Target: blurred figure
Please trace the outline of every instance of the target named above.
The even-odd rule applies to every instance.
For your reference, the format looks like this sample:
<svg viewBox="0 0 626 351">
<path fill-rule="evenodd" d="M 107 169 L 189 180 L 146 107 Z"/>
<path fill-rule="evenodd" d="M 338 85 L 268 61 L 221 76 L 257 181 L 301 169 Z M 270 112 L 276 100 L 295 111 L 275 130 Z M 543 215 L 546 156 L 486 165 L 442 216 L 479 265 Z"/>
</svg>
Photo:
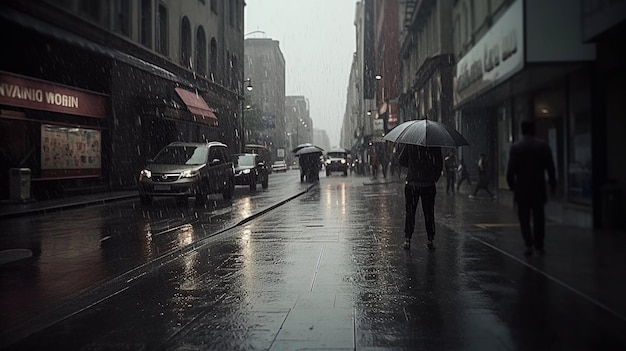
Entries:
<svg viewBox="0 0 626 351">
<path fill-rule="evenodd" d="M 552 196 L 556 189 L 556 183 L 555 168 L 550 147 L 545 141 L 535 138 L 535 126 L 533 121 L 523 121 L 521 125 L 522 139 L 513 144 L 510 149 L 506 175 L 508 186 L 514 194 L 514 199 L 517 209 L 521 232 L 526 246 L 525 255 L 529 256 L 533 254 L 533 248 L 543 255 L 544 252 L 545 222 L 544 206 L 547 201 L 545 174 L 547 173 Z M 533 226 L 531 230 L 531 214 L 533 219 Z"/>
<path fill-rule="evenodd" d="M 470 198 L 475 198 L 477 194 L 480 189 L 484 189 L 493 200 L 495 197 L 492 193 L 489 188 L 489 183 L 490 179 L 489 174 L 489 167 L 487 157 L 485 153 L 480 153 L 479 157 L 479 161 L 477 163 L 478 168 L 479 172 L 479 177 L 478 182 L 474 190 L 473 194 L 470 195 Z"/>
<path fill-rule="evenodd" d="M 444 158 L 444 168 L 446 179 L 446 194 L 452 193 L 454 196 L 455 190 L 456 177 L 457 167 L 456 157 L 454 151 L 452 151 Z"/>
<path fill-rule="evenodd" d="M 440 147 L 425 147 L 414 145 L 407 145 L 400 154 L 399 161 L 400 166 L 408 167 L 406 179 L 405 192 L 405 242 L 402 248 L 409 249 L 415 225 L 415 215 L 420 198 L 421 198 L 429 249 L 434 249 L 433 243 L 435 232 L 435 210 L 434 212 L 436 189 L 436 183 L 441 176 L 443 167 L 443 157 Z"/>
<path fill-rule="evenodd" d="M 463 158 L 460 161 L 458 168 L 459 175 L 460 177 L 457 184 L 457 193 L 460 189 L 460 187 L 463 182 L 463 181 L 467 180 L 468 184 L 471 185 L 471 181 L 469 177 L 469 172 Z"/>
<path fill-rule="evenodd" d="M 377 178 L 378 162 L 378 156 L 375 147 L 371 146 L 370 157 L 370 165 L 373 178 L 375 179 Z"/>
</svg>

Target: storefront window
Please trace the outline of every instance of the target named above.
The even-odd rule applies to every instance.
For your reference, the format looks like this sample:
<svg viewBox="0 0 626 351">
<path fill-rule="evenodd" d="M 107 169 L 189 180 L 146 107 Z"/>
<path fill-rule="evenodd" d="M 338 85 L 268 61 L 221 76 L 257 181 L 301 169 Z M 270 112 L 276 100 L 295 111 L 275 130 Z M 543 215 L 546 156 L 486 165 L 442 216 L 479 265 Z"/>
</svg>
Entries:
<svg viewBox="0 0 626 351">
<path fill-rule="evenodd" d="M 592 191 L 591 180 L 591 167 L 592 163 L 591 148 L 591 103 L 590 99 L 589 80 L 587 75 L 582 73 L 577 75 L 573 75 L 570 82 L 569 97 L 570 104 L 569 108 L 568 149 L 568 196 L 571 201 L 586 204 L 591 204 Z"/>
</svg>

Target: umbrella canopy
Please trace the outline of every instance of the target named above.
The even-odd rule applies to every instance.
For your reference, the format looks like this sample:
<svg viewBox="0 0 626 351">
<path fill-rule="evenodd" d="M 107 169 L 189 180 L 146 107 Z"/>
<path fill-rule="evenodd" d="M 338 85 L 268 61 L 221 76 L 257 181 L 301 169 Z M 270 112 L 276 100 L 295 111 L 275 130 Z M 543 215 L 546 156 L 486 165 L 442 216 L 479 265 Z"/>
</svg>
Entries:
<svg viewBox="0 0 626 351">
<path fill-rule="evenodd" d="M 384 136 L 384 140 L 397 143 L 410 144 L 424 146 L 455 147 L 469 145 L 466 139 L 457 131 L 453 128 L 445 124 L 438 122 L 425 119 L 423 120 L 413 120 L 401 123 Z"/>
<path fill-rule="evenodd" d="M 302 143 L 304 144 L 300 144 L 292 150 L 293 153 L 297 153 L 300 150 L 307 147 L 314 147 L 323 152 L 324 150 L 324 149 L 316 145 L 309 143 Z"/>
<path fill-rule="evenodd" d="M 295 152 L 295 156 L 299 156 L 307 154 L 317 154 L 321 155 L 323 152 L 323 150 L 315 146 L 307 146 L 305 147 L 304 147 Z"/>
</svg>

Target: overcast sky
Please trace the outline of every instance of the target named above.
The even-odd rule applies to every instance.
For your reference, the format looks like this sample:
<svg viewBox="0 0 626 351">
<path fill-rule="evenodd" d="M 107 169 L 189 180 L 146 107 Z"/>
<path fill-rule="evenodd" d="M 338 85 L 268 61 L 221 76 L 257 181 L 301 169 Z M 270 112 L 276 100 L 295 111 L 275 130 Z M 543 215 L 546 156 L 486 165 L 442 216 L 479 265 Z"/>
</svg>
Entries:
<svg viewBox="0 0 626 351">
<path fill-rule="evenodd" d="M 356 49 L 354 19 L 356 0 L 247 0 L 245 12 L 245 33 L 256 31 L 265 32 L 260 34 L 249 34 L 245 38 L 270 38 L 278 41 L 285 59 L 286 81 L 286 95 L 303 95 L 309 99 L 310 113 L 313 120 L 314 128 L 326 130 L 331 146 L 339 146 L 339 136 L 345 108 L 347 88 L 353 54 Z"/>
</svg>

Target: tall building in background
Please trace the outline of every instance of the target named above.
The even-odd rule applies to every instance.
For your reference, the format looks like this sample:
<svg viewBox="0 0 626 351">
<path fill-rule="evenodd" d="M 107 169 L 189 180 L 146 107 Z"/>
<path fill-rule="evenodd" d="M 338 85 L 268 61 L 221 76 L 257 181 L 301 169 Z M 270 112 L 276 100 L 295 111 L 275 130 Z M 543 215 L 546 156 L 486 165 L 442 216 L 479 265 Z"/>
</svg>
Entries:
<svg viewBox="0 0 626 351">
<path fill-rule="evenodd" d="M 29 168 L 32 176 L 32 198 L 60 197 L 70 193 L 135 188 L 138 173 L 145 162 L 166 144 L 175 141 L 222 141 L 236 152 L 240 143 L 242 106 L 244 1 L 183 1 L 165 0 L 103 1 L 49 0 L 31 1 L 5 0 L 0 7 L 0 32 L 20 34 L 4 40 L 0 59 L 0 84 L 20 94 L 0 94 L 0 200 L 8 197 L 10 168 Z"/>
<path fill-rule="evenodd" d="M 313 144 L 317 145 L 324 149 L 326 151 L 330 150 L 333 147 L 337 147 L 337 145 L 334 145 L 334 146 L 330 144 L 330 140 L 326 131 L 327 130 L 323 130 L 315 128 L 313 130 Z"/>
<path fill-rule="evenodd" d="M 286 129 L 286 134 L 288 142 L 289 159 L 293 161 L 293 156 L 290 151 L 298 145 L 300 144 L 313 142 L 313 123 L 310 114 L 308 97 L 302 96 L 285 96 L 285 103 Z"/>
<path fill-rule="evenodd" d="M 285 119 L 285 61 L 278 41 L 268 38 L 252 38 L 244 40 L 244 53 L 245 57 L 244 68 L 246 79 L 251 79 L 253 89 L 249 95 L 250 101 L 245 101 L 246 105 L 253 109 L 262 117 L 262 123 L 259 130 L 246 130 L 245 142 L 264 145 L 269 148 L 275 158 L 284 152 L 288 143 Z"/>
</svg>

